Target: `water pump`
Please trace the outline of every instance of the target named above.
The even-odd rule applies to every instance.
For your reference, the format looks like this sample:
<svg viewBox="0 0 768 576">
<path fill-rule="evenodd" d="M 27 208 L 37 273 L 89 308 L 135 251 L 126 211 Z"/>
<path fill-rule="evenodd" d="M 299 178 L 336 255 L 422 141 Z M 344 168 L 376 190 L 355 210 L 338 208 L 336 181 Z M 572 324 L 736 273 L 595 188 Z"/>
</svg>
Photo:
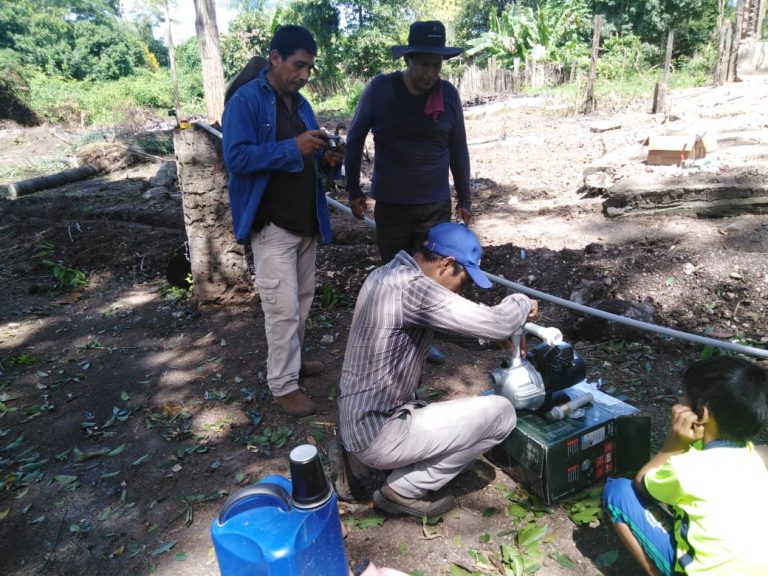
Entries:
<svg viewBox="0 0 768 576">
<path fill-rule="evenodd" d="M 531 323 L 526 323 L 521 330 L 514 333 L 511 338 L 512 348 L 510 356 L 502 362 L 502 367 L 490 372 L 489 377 L 496 394 L 506 397 L 518 410 L 545 411 L 553 406 L 553 393 L 569 387 L 583 380 L 586 376 L 586 368 L 583 359 L 570 344 L 563 342 L 561 330 L 551 327 L 544 327 Z M 524 331 L 541 339 L 542 343 L 532 349 L 523 357 L 521 353 L 521 345 Z"/>
</svg>

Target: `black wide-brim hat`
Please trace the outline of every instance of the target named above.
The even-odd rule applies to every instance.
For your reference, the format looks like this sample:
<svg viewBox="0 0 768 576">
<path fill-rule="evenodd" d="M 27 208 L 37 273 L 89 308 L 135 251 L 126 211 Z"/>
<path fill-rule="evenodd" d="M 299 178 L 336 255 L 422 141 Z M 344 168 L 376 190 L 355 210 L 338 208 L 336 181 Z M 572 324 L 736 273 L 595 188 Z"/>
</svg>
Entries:
<svg viewBox="0 0 768 576">
<path fill-rule="evenodd" d="M 419 53 L 434 54 L 441 55 L 445 60 L 459 55 L 463 50 L 457 47 L 448 47 L 445 45 L 446 41 L 446 34 L 444 25 L 439 21 L 418 21 L 413 23 L 410 27 L 407 45 L 398 45 L 391 48 L 393 58 L 398 59 L 407 54 Z"/>
</svg>

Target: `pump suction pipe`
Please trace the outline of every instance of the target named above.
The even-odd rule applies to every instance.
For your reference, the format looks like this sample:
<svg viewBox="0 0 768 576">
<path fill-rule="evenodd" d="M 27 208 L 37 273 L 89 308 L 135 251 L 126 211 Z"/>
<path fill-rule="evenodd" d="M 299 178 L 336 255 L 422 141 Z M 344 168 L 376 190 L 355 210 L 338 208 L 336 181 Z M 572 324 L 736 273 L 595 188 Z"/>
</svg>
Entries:
<svg viewBox="0 0 768 576">
<path fill-rule="evenodd" d="M 760 358 L 768 358 L 768 350 L 753 347 L 692 334 L 632 319 L 586 306 L 561 298 L 544 293 L 510 281 L 504 278 L 486 272 L 486 276 L 492 281 L 537 299 L 568 308 L 583 314 L 591 315 L 641 330 L 713 347 Z M 326 195 L 328 204 L 344 213 L 352 215 L 351 208 Z M 221 139 L 221 132 L 201 121 L 194 122 L 215 136 Z M 369 227 L 376 228 L 375 221 L 365 216 L 364 221 Z"/>
<path fill-rule="evenodd" d="M 641 330 L 655 333 L 665 336 L 685 340 L 703 345 L 707 345 L 759 358 L 768 358 L 768 350 L 748 346 L 714 339 L 644 322 L 596 309 L 561 298 L 515 283 L 496 275 L 486 272 L 486 276 L 491 280 L 496 283 L 532 297 L 574 310 L 580 313 L 594 316 Z M 328 203 L 335 208 L 351 215 L 351 209 L 332 198 L 327 197 Z M 375 222 L 367 217 L 364 222 L 375 229 Z M 529 331 L 538 336 L 535 331 Z"/>
</svg>

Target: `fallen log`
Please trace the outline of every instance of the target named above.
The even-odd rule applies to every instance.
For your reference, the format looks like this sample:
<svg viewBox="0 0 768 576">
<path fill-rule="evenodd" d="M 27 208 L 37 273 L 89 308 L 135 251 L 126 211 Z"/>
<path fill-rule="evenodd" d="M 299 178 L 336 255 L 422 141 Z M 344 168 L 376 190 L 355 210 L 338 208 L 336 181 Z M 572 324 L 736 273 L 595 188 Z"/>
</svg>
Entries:
<svg viewBox="0 0 768 576">
<path fill-rule="evenodd" d="M 694 213 L 700 216 L 715 217 L 744 213 L 768 213 L 768 186 L 760 182 L 750 183 L 676 183 L 671 185 L 651 187 L 640 182 L 627 180 L 621 182 L 610 189 L 609 196 L 602 204 L 604 215 L 608 217 L 669 213 Z"/>
<path fill-rule="evenodd" d="M 32 178 L 16 182 L 3 186 L 12 200 L 22 196 L 32 194 L 39 191 L 62 186 L 74 182 L 85 180 L 106 171 L 106 163 L 102 161 L 96 161 L 96 162 L 49 175 Z"/>
<path fill-rule="evenodd" d="M 6 190 L 11 199 L 45 190 L 88 179 L 105 172 L 110 172 L 125 168 L 139 161 L 142 156 L 149 156 L 141 151 L 135 150 L 118 143 L 110 143 L 98 142 L 83 146 L 76 154 L 82 165 L 78 167 L 62 171 L 54 174 L 27 179 L 6 185 L 1 188 Z"/>
</svg>

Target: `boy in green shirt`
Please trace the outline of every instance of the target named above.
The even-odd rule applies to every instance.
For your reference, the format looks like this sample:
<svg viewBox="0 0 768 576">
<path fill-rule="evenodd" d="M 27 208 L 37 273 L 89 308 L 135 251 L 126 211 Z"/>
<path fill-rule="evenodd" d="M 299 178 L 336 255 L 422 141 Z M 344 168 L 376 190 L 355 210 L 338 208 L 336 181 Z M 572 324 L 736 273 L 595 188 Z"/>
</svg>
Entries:
<svg viewBox="0 0 768 576">
<path fill-rule="evenodd" d="M 721 356 L 694 363 L 683 376 L 684 398 L 672 410 L 672 422 L 664 447 L 639 471 L 633 483 L 627 479 L 609 479 L 604 490 L 604 504 L 619 536 L 648 575 L 688 574 L 762 576 L 768 574 L 768 552 L 763 531 L 756 529 L 768 515 L 768 471 L 750 440 L 768 424 L 768 372 L 756 364 L 736 357 Z"/>
</svg>

